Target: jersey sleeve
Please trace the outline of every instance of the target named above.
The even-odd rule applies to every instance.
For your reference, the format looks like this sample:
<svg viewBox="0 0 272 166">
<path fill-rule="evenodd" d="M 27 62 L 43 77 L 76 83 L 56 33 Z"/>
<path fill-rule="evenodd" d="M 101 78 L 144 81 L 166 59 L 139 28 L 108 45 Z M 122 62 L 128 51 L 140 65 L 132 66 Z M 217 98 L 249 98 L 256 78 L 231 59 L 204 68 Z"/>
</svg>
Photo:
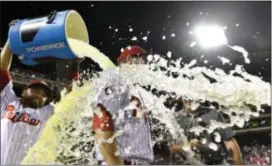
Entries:
<svg viewBox="0 0 272 166">
<path fill-rule="evenodd" d="M 7 71 L 0 70 L 0 82 L 1 98 L 1 109 L 3 104 L 4 105 L 5 105 L 17 100 L 18 100 L 18 99 L 13 89 L 13 85 L 11 79 L 10 73 Z"/>
<path fill-rule="evenodd" d="M 100 104 L 99 103 L 97 107 L 98 111 L 99 112 L 94 113 L 93 122 L 93 129 L 94 131 L 98 130 L 105 131 L 114 131 L 114 129 L 113 120 L 111 114 Z"/>
<path fill-rule="evenodd" d="M 10 81 L 11 83 L 11 79 L 10 72 L 9 71 L 1 70 L 0 71 L 0 81 L 1 79 L 0 84 L 0 89 L 1 91 L 7 86 Z"/>
</svg>

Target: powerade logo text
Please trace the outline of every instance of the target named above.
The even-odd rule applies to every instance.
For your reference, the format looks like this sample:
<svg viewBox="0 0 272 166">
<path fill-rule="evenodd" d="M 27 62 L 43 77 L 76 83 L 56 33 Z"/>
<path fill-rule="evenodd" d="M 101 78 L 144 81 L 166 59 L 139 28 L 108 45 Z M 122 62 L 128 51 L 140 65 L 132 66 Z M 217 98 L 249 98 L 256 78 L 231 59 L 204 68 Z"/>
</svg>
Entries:
<svg viewBox="0 0 272 166">
<path fill-rule="evenodd" d="M 27 48 L 27 52 L 29 53 L 33 53 L 37 52 L 50 50 L 54 49 L 58 49 L 65 48 L 66 46 L 64 42 L 59 42 L 61 43 L 57 43 L 46 45 L 45 45 L 34 47 Z"/>
</svg>

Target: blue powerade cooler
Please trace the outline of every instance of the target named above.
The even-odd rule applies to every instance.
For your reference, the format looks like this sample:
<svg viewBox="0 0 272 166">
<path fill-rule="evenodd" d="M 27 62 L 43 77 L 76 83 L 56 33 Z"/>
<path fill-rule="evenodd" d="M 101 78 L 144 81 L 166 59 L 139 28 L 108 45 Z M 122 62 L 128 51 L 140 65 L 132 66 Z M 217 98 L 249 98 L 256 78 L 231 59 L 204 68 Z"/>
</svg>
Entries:
<svg viewBox="0 0 272 166">
<path fill-rule="evenodd" d="M 88 31 L 84 22 L 82 18 L 76 11 L 72 10 L 68 10 L 66 11 L 57 12 L 55 11 L 45 17 L 36 18 L 19 20 L 16 24 L 10 27 L 9 32 L 9 41 L 12 52 L 17 56 L 18 56 L 21 62 L 26 65 L 33 65 L 49 61 L 62 59 L 71 60 L 79 59 L 73 52 L 67 40 L 69 38 L 77 39 L 86 43 L 89 43 Z"/>
</svg>

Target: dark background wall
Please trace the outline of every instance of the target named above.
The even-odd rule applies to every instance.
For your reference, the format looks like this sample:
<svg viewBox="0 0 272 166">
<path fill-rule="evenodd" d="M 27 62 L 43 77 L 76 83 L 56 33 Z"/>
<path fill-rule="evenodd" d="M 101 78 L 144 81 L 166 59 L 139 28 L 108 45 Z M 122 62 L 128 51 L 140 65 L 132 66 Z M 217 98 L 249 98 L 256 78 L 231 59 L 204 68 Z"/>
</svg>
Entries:
<svg viewBox="0 0 272 166">
<path fill-rule="evenodd" d="M 54 10 L 58 10 L 75 9 L 81 14 L 86 23 L 89 33 L 90 39 L 90 43 L 99 49 L 108 56 L 115 62 L 120 53 L 120 49 L 130 45 L 137 44 L 149 51 L 162 54 L 166 54 L 167 51 L 172 51 L 174 58 L 183 57 L 185 62 L 189 62 L 193 59 L 198 59 L 198 65 L 210 67 L 220 67 L 227 71 L 234 68 L 235 63 L 244 65 L 247 71 L 253 74 L 263 76 L 265 81 L 270 81 L 271 71 L 271 2 L 253 2 L 251 1 L 237 2 L 141 2 L 81 2 L 72 1 L 66 2 L 50 1 L 48 2 L 1 2 L 1 41 L 0 45 L 3 46 L 7 38 L 8 24 L 11 20 L 29 18 L 46 15 Z M 219 53 L 230 59 L 234 65 L 223 65 L 217 57 L 217 52 L 213 51 L 208 52 L 200 49 L 200 54 L 187 45 L 194 40 L 188 33 L 195 26 L 203 22 L 210 23 L 215 23 L 223 26 L 227 26 L 226 35 L 230 45 L 239 45 L 243 47 L 251 53 L 250 57 L 252 64 L 245 64 L 242 55 L 224 47 L 219 49 Z M 32 67 L 24 66 L 14 59 L 13 66 L 44 72 L 51 73 L 55 72 L 55 64 L 49 65 L 41 65 Z M 140 38 L 144 36 L 148 36 L 148 40 L 130 41 L 133 36 Z M 94 62 L 87 60 L 82 63 L 82 68 L 87 68 Z M 205 55 L 205 59 L 210 62 L 205 65 L 200 57 L 201 53 Z M 171 33 L 176 33 L 175 39 L 170 37 Z M 162 35 L 166 35 L 167 39 L 162 41 Z M 254 56 L 253 53 L 257 51 L 262 52 Z M 133 29 L 133 32 L 129 32 L 130 25 Z M 191 26 L 185 26 L 188 21 Z M 114 32 L 115 28 L 118 28 L 118 32 Z M 113 29 L 108 29 L 110 25 Z M 234 26 L 238 23 L 239 27 Z M 261 51 L 269 51 L 266 53 Z"/>
</svg>

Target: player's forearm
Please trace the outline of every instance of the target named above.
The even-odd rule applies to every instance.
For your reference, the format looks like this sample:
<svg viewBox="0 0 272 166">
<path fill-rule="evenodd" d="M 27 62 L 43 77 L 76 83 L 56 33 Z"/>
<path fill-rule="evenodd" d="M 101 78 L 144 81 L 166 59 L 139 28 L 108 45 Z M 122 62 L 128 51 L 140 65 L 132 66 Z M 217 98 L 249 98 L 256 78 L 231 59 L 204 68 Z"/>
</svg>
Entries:
<svg viewBox="0 0 272 166">
<path fill-rule="evenodd" d="M 1 52 L 1 56 L 0 69 L 2 70 L 9 71 L 12 61 L 12 52 L 9 45 L 9 42 L 7 41 Z"/>
<path fill-rule="evenodd" d="M 239 148 L 238 149 L 237 147 L 233 149 L 233 156 L 234 164 L 237 165 L 243 165 L 243 162 L 242 155 Z"/>
<path fill-rule="evenodd" d="M 102 155 L 105 162 L 109 165 L 122 165 L 123 163 L 119 156 L 117 156 L 115 155 L 116 149 L 116 145 L 115 141 L 111 142 L 104 142 L 110 139 L 114 136 L 114 131 L 101 131 L 97 130 L 95 133 L 95 135 L 97 142 L 101 142 L 99 146 L 99 149 Z"/>
<path fill-rule="evenodd" d="M 232 157 L 235 165 L 243 165 L 243 161 L 242 156 L 239 145 L 238 145 L 237 141 L 233 138 L 231 140 L 227 141 L 224 142 L 226 146 L 228 151 L 231 151 Z"/>
<path fill-rule="evenodd" d="M 100 147 L 99 148 L 105 161 L 108 165 L 122 165 L 123 163 L 119 156 L 116 156 L 115 154 L 116 150 L 116 146 L 115 143 L 101 143 Z"/>
<path fill-rule="evenodd" d="M 233 156 L 234 164 L 237 165 L 243 165 L 243 161 L 240 153 L 234 153 Z"/>
</svg>

